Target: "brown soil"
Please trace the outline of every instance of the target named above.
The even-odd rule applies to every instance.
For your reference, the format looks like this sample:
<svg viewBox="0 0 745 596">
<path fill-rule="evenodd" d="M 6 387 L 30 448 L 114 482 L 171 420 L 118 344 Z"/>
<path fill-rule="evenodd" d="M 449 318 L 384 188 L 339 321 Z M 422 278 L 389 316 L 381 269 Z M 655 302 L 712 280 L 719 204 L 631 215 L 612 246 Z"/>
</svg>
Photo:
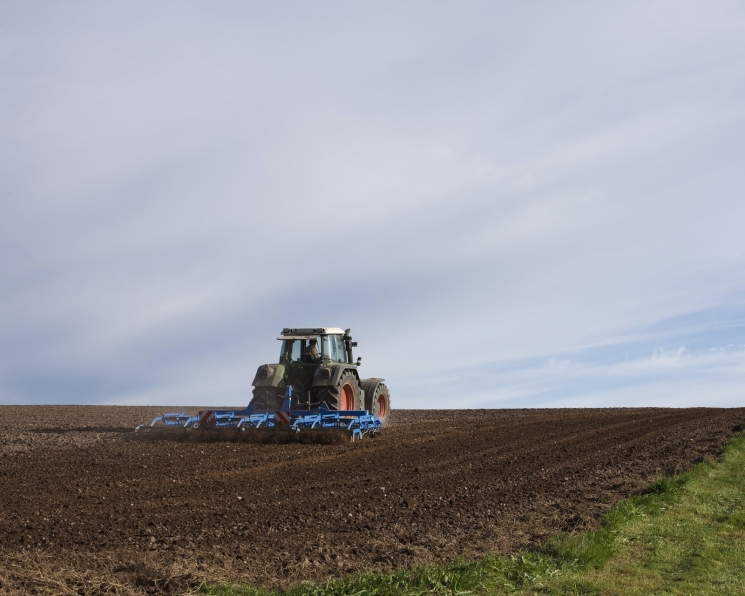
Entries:
<svg viewBox="0 0 745 596">
<path fill-rule="evenodd" d="M 4 407 L 0 407 L 0 590 L 50 592 L 111 590 L 120 593 L 184 590 L 207 578 L 285 585 L 305 579 L 322 579 L 364 569 L 390 569 L 457 557 L 477 557 L 488 551 L 507 552 L 534 545 L 553 532 L 590 528 L 613 503 L 642 489 L 653 477 L 684 470 L 702 459 L 717 456 L 725 442 L 744 427 L 745 409 L 670 409 L 395 411 L 392 426 L 376 436 L 353 444 L 331 445 L 137 441 L 131 429 L 164 409 L 160 408 L 91 407 Z"/>
</svg>

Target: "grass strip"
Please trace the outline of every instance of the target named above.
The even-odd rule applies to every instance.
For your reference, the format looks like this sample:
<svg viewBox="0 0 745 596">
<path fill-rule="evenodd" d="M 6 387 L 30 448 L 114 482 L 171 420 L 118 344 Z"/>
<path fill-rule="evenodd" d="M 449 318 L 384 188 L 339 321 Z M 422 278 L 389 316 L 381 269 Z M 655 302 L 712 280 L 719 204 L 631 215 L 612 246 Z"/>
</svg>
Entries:
<svg viewBox="0 0 745 596">
<path fill-rule="evenodd" d="M 202 586 L 201 592 L 213 596 L 439 596 L 503 594 L 534 595 L 634 595 L 745 594 L 745 434 L 730 441 L 717 463 L 700 463 L 687 473 L 654 481 L 642 495 L 622 501 L 601 518 L 601 528 L 588 533 L 559 535 L 548 540 L 540 549 L 512 555 L 491 555 L 477 562 L 456 561 L 387 573 L 364 572 L 350 577 L 319 584 L 306 583 L 287 591 L 269 590 L 242 584 L 214 584 Z"/>
</svg>

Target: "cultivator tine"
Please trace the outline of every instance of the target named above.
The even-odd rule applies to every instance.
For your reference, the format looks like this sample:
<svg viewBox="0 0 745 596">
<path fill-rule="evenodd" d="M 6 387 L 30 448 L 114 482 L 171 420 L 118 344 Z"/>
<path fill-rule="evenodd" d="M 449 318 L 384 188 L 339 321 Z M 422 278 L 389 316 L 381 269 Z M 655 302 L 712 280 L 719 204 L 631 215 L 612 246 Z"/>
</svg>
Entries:
<svg viewBox="0 0 745 596">
<path fill-rule="evenodd" d="M 270 412 L 264 412 L 262 413 L 252 414 L 246 417 L 241 417 L 236 426 L 238 428 L 242 430 L 273 427 L 273 418 L 270 419 Z"/>
<path fill-rule="evenodd" d="M 191 417 L 182 412 L 176 413 L 166 413 L 161 416 L 157 417 L 151 422 L 151 426 L 156 426 L 159 421 L 163 426 L 184 426 L 186 422 Z"/>
<path fill-rule="evenodd" d="M 297 416 L 294 420 L 291 427 L 292 430 L 299 431 L 302 429 L 313 429 L 321 423 L 321 418 L 319 414 L 313 413 L 307 413 L 299 416 Z"/>
</svg>

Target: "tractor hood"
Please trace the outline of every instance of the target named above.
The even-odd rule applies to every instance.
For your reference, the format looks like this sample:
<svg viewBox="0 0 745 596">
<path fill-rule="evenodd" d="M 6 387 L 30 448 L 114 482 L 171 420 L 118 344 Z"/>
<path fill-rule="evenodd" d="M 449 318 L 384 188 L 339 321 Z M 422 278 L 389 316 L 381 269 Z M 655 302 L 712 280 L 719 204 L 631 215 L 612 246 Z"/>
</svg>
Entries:
<svg viewBox="0 0 745 596">
<path fill-rule="evenodd" d="M 285 365 L 281 364 L 264 364 L 259 367 L 252 384 L 255 387 L 283 387 L 285 371 Z"/>
</svg>

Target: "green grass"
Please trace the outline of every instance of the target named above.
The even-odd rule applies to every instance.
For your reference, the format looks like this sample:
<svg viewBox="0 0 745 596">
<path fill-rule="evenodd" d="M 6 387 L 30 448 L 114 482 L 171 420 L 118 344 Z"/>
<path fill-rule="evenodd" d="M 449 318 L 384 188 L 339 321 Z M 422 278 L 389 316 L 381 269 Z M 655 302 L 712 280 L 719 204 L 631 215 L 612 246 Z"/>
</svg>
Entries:
<svg viewBox="0 0 745 596">
<path fill-rule="evenodd" d="M 498 594 L 534 595 L 689 595 L 694 594 L 745 595 L 745 434 L 730 442 L 719 461 L 712 464 L 700 464 L 689 472 L 670 479 L 660 479 L 651 484 L 643 495 L 623 501 L 602 517 L 602 528 L 589 533 L 557 536 L 549 540 L 538 550 L 511 556 L 489 556 L 475 563 L 460 561 L 405 570 L 394 573 L 365 573 L 321 584 L 305 584 L 285 592 L 267 590 L 245 585 L 209 585 L 201 587 L 203 593 L 216 596 L 352 596 Z"/>
</svg>

